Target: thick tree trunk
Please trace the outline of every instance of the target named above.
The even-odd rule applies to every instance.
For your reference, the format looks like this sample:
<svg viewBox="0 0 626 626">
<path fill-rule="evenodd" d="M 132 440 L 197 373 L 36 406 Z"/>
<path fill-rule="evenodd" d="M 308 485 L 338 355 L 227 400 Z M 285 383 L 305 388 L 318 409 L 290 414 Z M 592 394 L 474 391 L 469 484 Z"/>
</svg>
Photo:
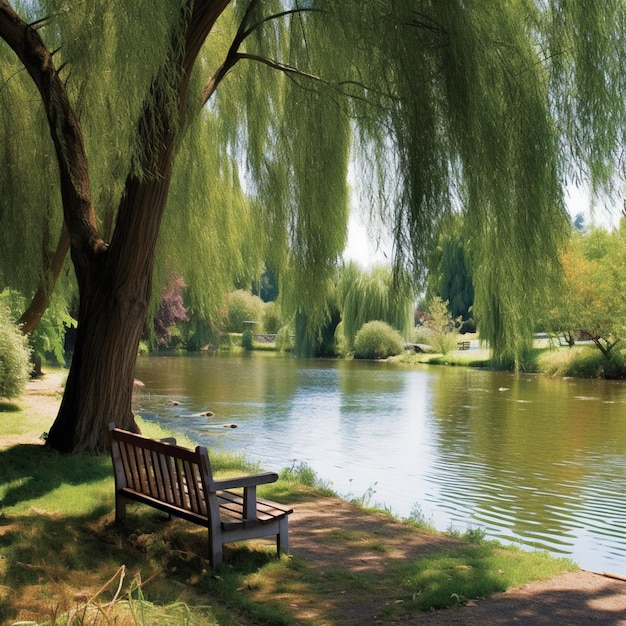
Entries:
<svg viewBox="0 0 626 626">
<path fill-rule="evenodd" d="M 160 224 L 167 198 L 171 176 L 173 141 L 165 142 L 158 160 L 160 178 L 140 182 L 133 178 L 127 181 L 125 196 L 119 209 L 116 232 L 107 251 L 85 263 L 82 255 L 72 253 L 80 290 L 79 319 L 73 358 L 60 410 L 47 438 L 47 445 L 60 451 L 99 453 L 108 447 L 108 423 L 113 421 L 121 428 L 138 432 L 132 411 L 132 397 L 136 356 L 150 298 L 154 258 Z"/>
<path fill-rule="evenodd" d="M 52 448 L 65 452 L 104 452 L 107 440 L 107 424 L 112 421 L 124 429 L 138 432 L 131 409 L 134 367 L 148 300 L 150 276 L 146 274 L 133 282 L 123 286 L 101 285 L 88 296 L 81 296 L 81 302 L 74 354 L 60 410 L 48 436 L 47 442 Z"/>
</svg>

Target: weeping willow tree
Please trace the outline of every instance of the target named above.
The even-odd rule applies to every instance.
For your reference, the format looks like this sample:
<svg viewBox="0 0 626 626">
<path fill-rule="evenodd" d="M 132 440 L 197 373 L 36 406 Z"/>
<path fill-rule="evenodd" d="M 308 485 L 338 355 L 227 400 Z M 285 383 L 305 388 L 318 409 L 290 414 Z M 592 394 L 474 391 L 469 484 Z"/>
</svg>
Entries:
<svg viewBox="0 0 626 626">
<path fill-rule="evenodd" d="M 339 286 L 342 313 L 343 333 L 350 349 L 353 348 L 356 335 L 363 325 L 370 321 L 383 321 L 397 330 L 406 338 L 413 326 L 413 293 L 410 281 L 400 280 L 392 273 L 390 268 L 385 266 L 376 267 L 367 272 L 363 272 L 353 264 L 349 264 L 343 271 Z"/>
<path fill-rule="evenodd" d="M 419 280 L 441 218 L 451 211 L 464 211 L 474 240 L 476 301 L 487 338 L 501 356 L 515 360 L 531 326 L 526 315 L 539 300 L 567 223 L 561 193 L 571 164 L 589 163 L 588 174 L 600 185 L 611 179 L 613 151 L 620 145 L 624 106 L 619 68 L 624 46 L 622 3 L 612 0 L 603 3 L 513 0 L 495 4 L 477 0 L 362 2 L 245 0 L 23 1 L 0 0 L 0 149 L 7 165 L 0 173 L 0 281 L 35 297 L 23 320 L 26 327 L 35 325 L 53 287 L 60 282 L 68 249 L 79 295 L 76 345 L 62 405 L 48 436 L 49 446 L 64 451 L 97 451 L 106 447 L 106 422 L 137 431 L 131 408 L 133 373 L 139 339 L 155 282 L 174 270 L 182 274 L 194 295 L 193 307 L 208 317 L 215 312 L 215 297 L 228 279 L 254 272 L 265 261 L 289 278 L 290 302 L 317 327 L 328 318 L 325 301 L 346 238 L 348 162 L 353 158 L 361 201 L 380 213 L 393 232 L 395 267 L 410 267 Z"/>
</svg>

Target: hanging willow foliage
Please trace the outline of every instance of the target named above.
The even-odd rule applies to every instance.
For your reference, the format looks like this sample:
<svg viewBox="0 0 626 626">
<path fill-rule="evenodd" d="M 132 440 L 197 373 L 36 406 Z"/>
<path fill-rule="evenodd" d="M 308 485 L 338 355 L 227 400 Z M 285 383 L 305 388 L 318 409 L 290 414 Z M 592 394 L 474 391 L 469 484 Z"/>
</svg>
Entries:
<svg viewBox="0 0 626 626">
<path fill-rule="evenodd" d="M 334 1 L 283 2 L 276 0 L 233 2 L 224 11 L 203 46 L 182 102 L 177 89 L 184 75 L 175 60 L 192 14 L 185 0 L 42 1 L 21 3 L 19 13 L 33 22 L 53 55 L 82 124 L 89 164 L 91 195 L 104 240 L 114 237 L 117 212 L 127 176 L 154 177 L 154 145 L 142 140 L 168 130 L 177 132 L 175 173 L 160 235 L 155 280 L 162 282 L 171 270 L 182 274 L 191 291 L 194 309 L 208 320 L 215 316 L 228 285 L 256 275 L 268 261 L 281 275 L 285 305 L 294 313 L 305 312 L 313 336 L 329 318 L 335 268 L 345 244 L 349 208 L 348 165 L 352 160 L 361 204 L 381 217 L 393 235 L 395 267 L 409 270 L 418 284 L 424 279 L 428 254 L 445 219 L 452 212 L 464 212 L 475 287 L 475 313 L 482 335 L 503 360 L 517 362 L 532 333 L 534 315 L 558 273 L 558 248 L 569 227 L 562 192 L 570 177 L 588 177 L 594 190 L 609 189 L 622 164 L 626 43 L 624 2 L 617 0 L 599 2 L 446 0 Z M 2 284 L 32 294 L 58 238 L 62 222 L 56 170 L 48 130 L 30 80 L 6 45 L 0 46 L 0 147 L 5 165 L 0 173 L 0 278 Z"/>
</svg>

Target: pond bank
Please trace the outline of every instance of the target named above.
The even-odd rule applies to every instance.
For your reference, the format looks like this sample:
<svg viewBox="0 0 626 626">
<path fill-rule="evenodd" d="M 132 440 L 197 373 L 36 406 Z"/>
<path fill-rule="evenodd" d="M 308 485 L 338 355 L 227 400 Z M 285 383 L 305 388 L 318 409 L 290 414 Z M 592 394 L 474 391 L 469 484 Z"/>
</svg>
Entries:
<svg viewBox="0 0 626 626">
<path fill-rule="evenodd" d="M 509 623 L 496 620 L 520 618 L 516 623 L 542 623 L 538 621 L 522 621 L 525 615 L 540 616 L 547 623 L 581 623 L 582 618 L 599 623 L 621 624 L 618 611 L 626 611 L 626 584 L 577 570 L 571 573 L 474 603 L 458 595 L 453 599 L 466 607 L 427 614 L 410 610 L 412 594 L 397 582 L 408 579 L 407 565 L 419 565 L 430 555 L 467 547 L 467 543 L 445 534 L 416 530 L 383 513 L 365 511 L 347 502 L 303 490 L 295 499 L 291 530 L 292 558 L 279 561 L 269 559 L 251 568 L 246 551 L 234 547 L 223 578 L 236 580 L 236 584 L 225 589 L 222 581 L 210 576 L 207 590 L 193 577 L 181 581 L 175 572 L 149 562 L 150 552 L 139 554 L 137 566 L 141 568 L 143 581 L 153 574 L 180 587 L 180 592 L 189 606 L 206 602 L 207 595 L 218 604 L 225 603 L 227 612 L 232 612 L 230 623 L 251 624 L 239 612 L 256 614 L 261 609 L 251 607 L 274 606 L 283 618 L 265 618 L 258 623 L 360 624 L 372 622 L 376 617 L 393 624 L 421 624 L 470 623 L 475 614 L 483 616 L 476 623 Z M 19 411 L 8 413 L 9 419 L 20 431 L 10 435 L 5 424 L 0 441 L 0 447 L 7 448 L 21 444 L 41 443 L 39 436 L 51 423 L 60 400 L 58 390 L 65 374 L 61 372 L 30 382 L 26 393 L 19 401 Z M 63 570 L 63 560 L 59 559 L 54 573 L 56 590 L 40 578 L 33 582 L 49 600 L 54 597 L 61 583 L 70 597 L 91 597 L 85 587 L 89 582 L 79 568 Z M 26 514 L 15 515 L 9 510 L 3 513 L 1 530 L 7 541 L 2 550 L 10 550 L 11 528 L 41 524 L 41 518 L 56 514 L 33 508 Z M 111 509 L 97 521 L 96 540 L 113 541 L 113 551 L 119 547 L 128 550 L 129 536 L 111 527 Z M 177 524 L 153 532 L 169 545 L 174 545 L 171 534 L 176 528 L 184 536 L 197 535 L 195 547 L 201 552 L 205 537 L 190 526 Z M 466 563 L 448 562 L 439 573 L 441 577 L 480 569 Z M 91 530 L 83 525 L 71 528 L 81 518 L 72 518 L 64 524 L 78 536 Z M 160 602 L 157 581 L 145 586 L 146 597 Z M 486 564 L 495 548 L 489 547 L 477 556 L 477 563 Z M 5 570 L 0 570 L 0 590 L 8 588 Z M 208 578 L 201 563 L 193 576 Z M 492 577 L 504 580 L 509 573 L 494 571 Z M 34 554 L 30 569 L 40 567 Z M 20 595 L 25 589 L 15 589 L 9 598 Z M 550 598 L 550 608 L 537 603 Z M 6 601 L 3 592 L 0 596 L 0 609 Z M 489 607 L 498 607 L 492 615 Z M 144 529 L 144 515 L 139 522 Z M 416 587 L 414 594 L 424 593 Z"/>
</svg>

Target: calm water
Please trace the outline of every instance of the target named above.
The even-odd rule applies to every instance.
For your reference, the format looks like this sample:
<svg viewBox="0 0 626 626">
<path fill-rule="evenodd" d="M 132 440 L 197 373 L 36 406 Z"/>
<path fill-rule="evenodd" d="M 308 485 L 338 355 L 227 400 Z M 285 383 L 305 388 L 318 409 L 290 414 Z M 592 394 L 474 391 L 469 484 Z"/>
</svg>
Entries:
<svg viewBox="0 0 626 626">
<path fill-rule="evenodd" d="M 600 381 L 556 380 L 535 376 L 476 371 L 465 368 L 432 367 L 401 369 L 381 363 L 308 360 L 258 354 L 247 356 L 145 357 L 138 360 L 136 376 L 146 384 L 135 396 L 135 411 L 207 446 L 242 452 L 250 459 L 260 461 L 264 469 L 275 470 L 305 461 L 342 496 L 371 495 L 370 504 L 384 505 L 399 516 L 408 517 L 417 502 L 423 514 L 440 529 L 484 528 L 488 536 L 571 557 L 584 569 L 626 573 L 626 384 Z M 212 410 L 213 418 L 199 415 Z"/>
</svg>

